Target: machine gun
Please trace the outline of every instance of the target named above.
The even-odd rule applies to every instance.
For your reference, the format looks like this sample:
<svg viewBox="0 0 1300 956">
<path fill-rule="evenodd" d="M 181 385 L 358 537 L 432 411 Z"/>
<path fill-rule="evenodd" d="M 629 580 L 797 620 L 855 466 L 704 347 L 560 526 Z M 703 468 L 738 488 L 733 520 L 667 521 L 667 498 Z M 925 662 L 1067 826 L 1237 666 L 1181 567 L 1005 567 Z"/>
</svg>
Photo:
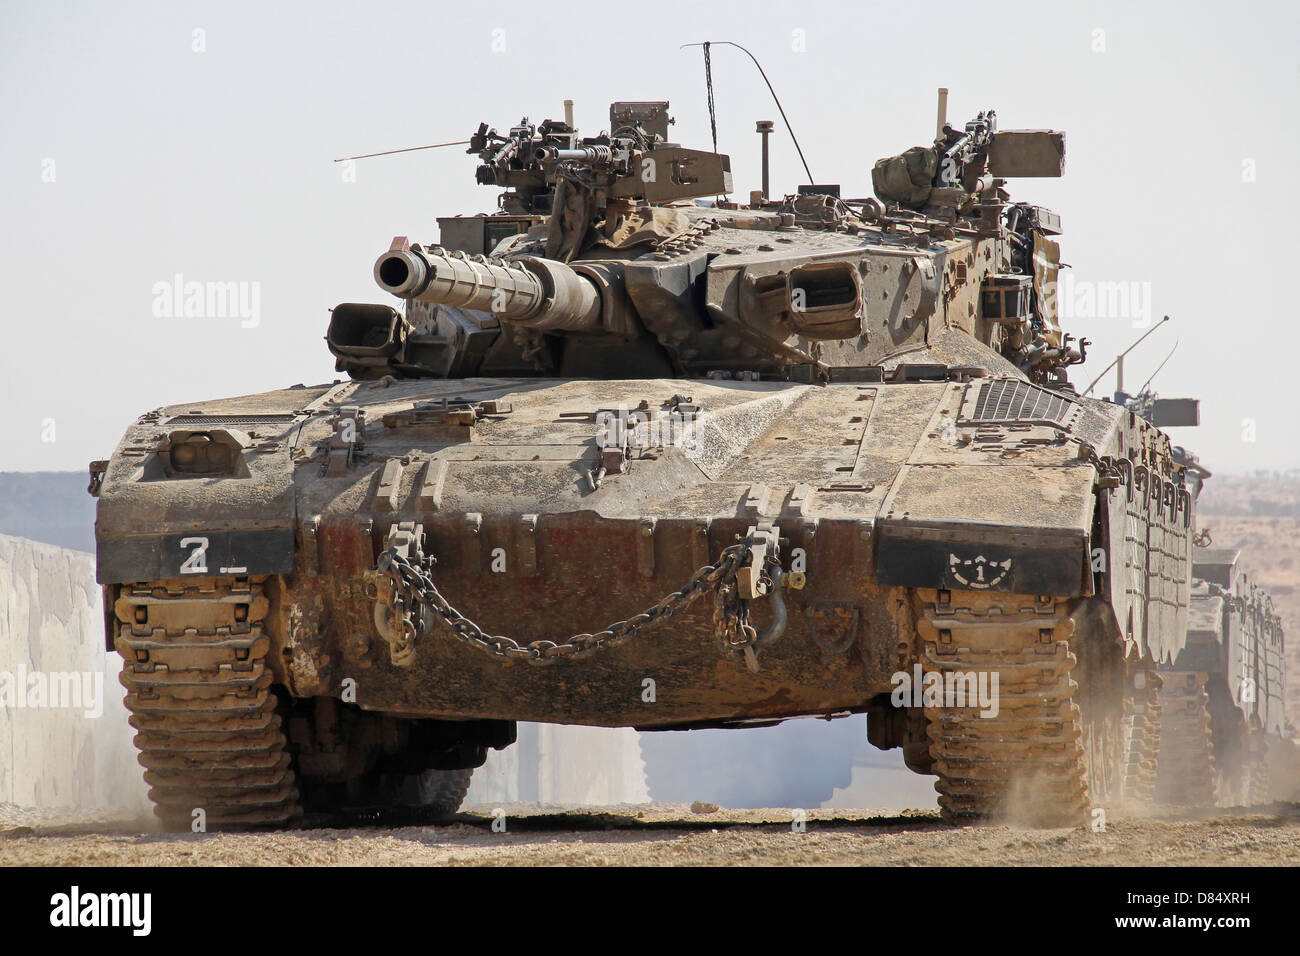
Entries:
<svg viewBox="0 0 1300 956">
<path fill-rule="evenodd" d="M 482 342 L 496 342 L 501 323 L 533 338 L 532 351 L 542 334 L 614 332 L 621 335 L 642 335 L 621 299 L 621 268 L 567 267 L 602 228 L 613 247 L 676 236 L 691 225 L 678 211 L 661 208 L 674 201 L 727 194 L 733 189 L 728 155 L 686 148 L 668 141 L 669 102 L 614 102 L 610 108 L 610 131 L 582 138 L 573 123 L 572 102 L 566 100 L 564 121 L 547 120 L 535 125 L 525 117 L 504 135 L 482 123 L 468 141 L 467 153 L 479 155 L 476 182 L 506 189 L 498 198 L 499 219 L 523 232 L 527 220 L 546 221 L 544 255 L 468 256 L 461 249 L 427 248 L 398 240 L 376 263 L 374 273 L 380 288 L 407 301 L 406 317 L 388 307 L 345 303 L 334 310 L 327 339 L 341 369 L 356 375 L 457 373 L 464 358 L 481 358 Z M 471 219 L 469 225 L 481 225 L 488 220 Z"/>
<path fill-rule="evenodd" d="M 964 132 L 958 132 L 945 123 L 935 144 L 938 155 L 937 170 L 931 186 L 943 188 L 960 188 L 967 192 L 980 190 L 965 188 L 965 170 L 987 166 L 987 154 L 996 131 L 996 113 L 992 109 L 979 113 L 976 118 L 966 123 Z M 978 186 L 981 176 L 975 176 L 972 186 Z"/>
<path fill-rule="evenodd" d="M 959 131 L 946 122 L 947 90 L 940 90 L 937 136 L 931 147 L 916 146 L 901 154 L 877 160 L 872 172 L 874 192 L 882 202 L 917 210 L 933 207 L 956 209 L 959 213 L 970 213 L 979 201 L 988 206 L 1006 198 L 999 194 L 1004 178 L 1060 177 L 1064 170 L 1064 133 L 1050 130 L 998 130 L 995 110 L 982 111 Z"/>
<path fill-rule="evenodd" d="M 566 119 L 533 125 L 525 118 L 504 136 L 482 123 L 470 140 L 467 152 L 479 154 L 481 163 L 476 172 L 477 183 L 506 188 L 498 200 L 500 210 L 511 215 L 553 215 L 553 232 L 562 234 L 547 256 L 565 260 L 575 234 L 602 216 L 610 202 L 633 204 L 640 201 L 655 204 L 729 193 L 733 187 L 728 155 L 683 147 L 668 141 L 668 126 L 673 123 L 666 101 L 612 103 L 609 131 L 594 137 L 580 137 L 572 121 L 571 101 L 566 101 Z"/>
</svg>

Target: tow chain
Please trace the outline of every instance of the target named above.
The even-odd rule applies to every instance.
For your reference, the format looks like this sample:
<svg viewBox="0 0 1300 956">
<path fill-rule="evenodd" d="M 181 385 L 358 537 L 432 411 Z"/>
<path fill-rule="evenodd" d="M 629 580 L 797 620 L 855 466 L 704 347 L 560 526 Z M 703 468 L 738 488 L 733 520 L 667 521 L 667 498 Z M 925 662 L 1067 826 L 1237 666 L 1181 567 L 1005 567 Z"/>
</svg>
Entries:
<svg viewBox="0 0 1300 956">
<path fill-rule="evenodd" d="M 715 634 L 725 652 L 744 651 L 747 661 L 753 661 L 757 630 L 750 622 L 750 601 L 740 597 L 736 576 L 753 549 L 753 541 L 749 538 L 725 549 L 717 562 L 697 570 L 686 585 L 639 614 L 611 624 L 599 632 L 576 634 L 562 641 L 539 640 L 525 644 L 503 635 L 491 635 L 452 606 L 437 588 L 430 574 L 435 558 L 421 555 L 414 563 L 393 546 L 380 555 L 376 570 L 391 580 L 391 593 L 386 603 L 391 614 L 387 620 L 392 632 L 393 663 L 406 666 L 413 658 L 416 639 L 429 631 L 432 621 L 426 616 L 426 610 L 441 618 L 460 641 L 500 660 L 523 660 L 536 665 L 548 665 L 562 658 L 583 658 L 603 648 L 615 646 L 657 626 L 682 611 L 707 592 L 715 591 L 714 612 Z"/>
</svg>

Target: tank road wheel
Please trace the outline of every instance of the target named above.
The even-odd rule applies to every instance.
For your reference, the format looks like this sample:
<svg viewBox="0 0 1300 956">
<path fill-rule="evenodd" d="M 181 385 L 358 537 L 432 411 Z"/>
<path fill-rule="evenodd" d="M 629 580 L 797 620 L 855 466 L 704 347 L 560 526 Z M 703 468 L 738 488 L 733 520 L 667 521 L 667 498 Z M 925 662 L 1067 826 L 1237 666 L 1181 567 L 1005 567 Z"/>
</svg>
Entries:
<svg viewBox="0 0 1300 956">
<path fill-rule="evenodd" d="M 451 815 L 458 811 L 468 792 L 474 769 L 448 770 L 431 769 L 409 778 L 404 790 L 413 791 L 415 805 L 431 808 L 432 812 L 441 815 Z"/>
<path fill-rule="evenodd" d="M 1205 688 L 1208 675 L 1202 672 L 1170 671 L 1161 674 L 1163 685 L 1160 691 L 1162 708 L 1161 739 L 1155 800 L 1164 803 L 1191 806 L 1216 806 L 1218 798 L 1218 778 L 1214 753 L 1208 693 Z"/>
<path fill-rule="evenodd" d="M 474 768 L 446 770 L 432 769 L 412 774 L 371 768 L 360 776 L 339 784 L 313 784 L 307 791 L 307 808 L 314 813 L 334 813 L 359 810 L 389 810 L 402 807 L 419 807 L 427 809 L 436 816 L 450 816 L 458 811 L 469 789 Z"/>
<path fill-rule="evenodd" d="M 1129 755 L 1122 711 L 1114 710 L 1095 719 L 1089 719 L 1087 714 L 1083 714 L 1084 746 L 1086 758 L 1089 803 L 1094 805 L 1111 806 L 1124 802 Z"/>
<path fill-rule="evenodd" d="M 923 641 L 922 668 L 954 686 L 984 679 L 991 690 L 992 675 L 997 675 L 996 713 L 958 704 L 961 698 L 945 697 L 944 706 L 925 706 L 940 805 L 945 819 L 1009 819 L 1041 826 L 1069 826 L 1083 821 L 1088 807 L 1084 723 L 1080 708 L 1073 698 L 1078 686 L 1070 677 L 1077 660 L 1068 643 L 1075 626 L 1057 601 L 1005 595 L 986 595 L 967 592 L 939 592 L 939 600 L 923 608 L 920 628 Z M 1094 746 L 1102 743 L 1100 736 L 1094 735 Z"/>
<path fill-rule="evenodd" d="M 268 605 L 263 589 L 265 578 L 210 578 L 201 580 L 170 580 L 121 586 L 113 608 L 117 627 L 114 646 L 125 659 L 121 679 L 128 692 L 125 700 L 154 810 L 167 829 L 191 830 L 201 819 L 207 830 L 292 826 L 301 819 L 297 786 L 265 660 L 270 643 L 262 628 Z"/>
</svg>

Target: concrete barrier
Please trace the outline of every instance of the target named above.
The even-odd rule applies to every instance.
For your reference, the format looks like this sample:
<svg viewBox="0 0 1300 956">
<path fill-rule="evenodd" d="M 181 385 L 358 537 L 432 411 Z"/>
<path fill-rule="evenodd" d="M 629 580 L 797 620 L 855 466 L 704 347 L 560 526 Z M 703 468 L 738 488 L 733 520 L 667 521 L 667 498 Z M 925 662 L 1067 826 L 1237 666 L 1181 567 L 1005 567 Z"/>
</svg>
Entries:
<svg viewBox="0 0 1300 956">
<path fill-rule="evenodd" d="M 118 679 L 121 658 L 105 651 L 101 593 L 94 581 L 94 557 L 89 554 L 0 534 L 0 801 L 31 807 L 70 807 L 139 810 L 148 804 L 123 701 L 125 692 Z"/>
<path fill-rule="evenodd" d="M 510 802 L 532 802 L 563 807 L 604 806 L 651 802 L 638 734 L 634 730 L 520 723 L 517 744 L 502 752 L 490 752 L 487 763 L 476 772 L 465 803 L 481 805 Z"/>
<path fill-rule="evenodd" d="M 833 720 L 795 719 L 773 726 L 744 729 L 641 733 L 641 749 L 646 764 L 650 795 L 656 801 L 671 803 L 706 802 L 734 808 L 765 808 L 769 807 L 898 809 L 935 806 L 934 777 L 916 775 L 904 766 L 901 750 L 880 751 L 868 744 L 866 716 L 861 714 Z"/>
</svg>

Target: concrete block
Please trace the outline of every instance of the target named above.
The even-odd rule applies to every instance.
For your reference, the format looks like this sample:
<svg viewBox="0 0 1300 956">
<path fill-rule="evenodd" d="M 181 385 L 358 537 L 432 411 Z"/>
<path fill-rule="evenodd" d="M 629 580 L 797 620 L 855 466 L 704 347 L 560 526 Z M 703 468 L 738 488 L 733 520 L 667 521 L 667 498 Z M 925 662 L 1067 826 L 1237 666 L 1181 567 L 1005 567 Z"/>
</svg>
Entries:
<svg viewBox="0 0 1300 956">
<path fill-rule="evenodd" d="M 0 534 L 0 801 L 35 807 L 71 807 L 137 810 L 147 806 L 146 793 L 123 703 L 125 692 L 119 681 L 120 658 L 104 649 L 101 591 L 94 581 L 93 555 Z"/>
</svg>

